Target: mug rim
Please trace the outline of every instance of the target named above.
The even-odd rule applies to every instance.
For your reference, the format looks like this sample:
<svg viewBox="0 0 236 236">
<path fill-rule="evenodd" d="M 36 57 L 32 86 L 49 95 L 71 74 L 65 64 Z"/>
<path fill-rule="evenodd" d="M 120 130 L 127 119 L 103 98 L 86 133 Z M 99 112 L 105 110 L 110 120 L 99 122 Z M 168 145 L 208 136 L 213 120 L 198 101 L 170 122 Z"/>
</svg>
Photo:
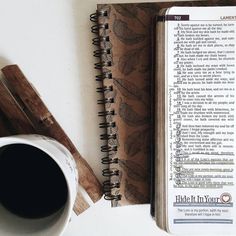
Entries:
<svg viewBox="0 0 236 236">
<path fill-rule="evenodd" d="M 48 151 L 45 147 L 39 146 L 41 145 L 36 142 L 35 143 L 35 139 L 31 140 L 29 140 L 30 137 L 34 138 L 36 137 L 39 139 L 43 139 L 40 141 L 47 141 L 42 137 L 49 138 L 47 139 L 55 142 L 59 144 L 68 151 L 65 146 L 60 143 L 56 140 L 50 137 L 44 136 L 46 135 L 31 134 L 27 134 L 25 135 L 15 135 L 3 137 L 0 137 L 0 149 L 5 146 L 13 144 L 24 144 L 32 146 L 46 153 L 58 166 L 62 172 L 67 184 L 68 196 L 67 200 L 64 206 L 65 207 L 61 214 L 65 213 L 65 219 L 63 225 L 60 230 L 60 235 L 63 233 L 69 222 L 71 214 L 73 210 L 73 205 L 74 205 L 72 197 L 72 190 L 70 189 L 71 183 L 68 177 L 69 176 L 66 176 L 64 171 L 63 166 L 58 159 L 54 158 L 54 154 L 49 150 Z M 47 143 L 49 145 L 62 152 L 58 147 L 58 149 L 53 145 L 49 142 Z M 70 152 L 69 153 L 72 155 Z"/>
</svg>

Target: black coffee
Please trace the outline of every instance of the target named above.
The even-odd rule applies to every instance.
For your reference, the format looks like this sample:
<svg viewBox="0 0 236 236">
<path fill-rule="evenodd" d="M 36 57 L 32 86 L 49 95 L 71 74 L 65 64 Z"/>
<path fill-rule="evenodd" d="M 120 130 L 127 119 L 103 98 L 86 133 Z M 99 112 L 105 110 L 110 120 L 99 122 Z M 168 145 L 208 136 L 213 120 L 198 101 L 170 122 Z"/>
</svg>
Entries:
<svg viewBox="0 0 236 236">
<path fill-rule="evenodd" d="M 5 146 L 0 149 L 0 203 L 11 212 L 19 216 L 26 218 L 40 218 L 48 216 L 56 212 L 64 206 L 67 200 L 68 192 L 66 180 L 59 166 L 44 152 L 32 146 L 23 144 L 13 144 Z"/>
</svg>

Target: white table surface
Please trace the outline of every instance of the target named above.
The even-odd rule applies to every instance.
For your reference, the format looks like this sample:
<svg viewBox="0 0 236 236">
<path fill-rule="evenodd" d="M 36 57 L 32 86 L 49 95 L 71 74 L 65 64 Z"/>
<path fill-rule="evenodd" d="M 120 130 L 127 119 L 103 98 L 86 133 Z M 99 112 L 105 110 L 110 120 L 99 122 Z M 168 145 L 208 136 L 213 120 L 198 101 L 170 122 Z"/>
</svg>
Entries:
<svg viewBox="0 0 236 236">
<path fill-rule="evenodd" d="M 96 83 L 94 79 L 95 72 L 93 68 L 94 59 L 92 55 L 93 49 L 91 42 L 93 36 L 90 30 L 91 24 L 88 17 L 96 8 L 96 4 L 103 1 L 88 0 L 0 0 L 0 67 L 9 64 L 18 64 L 29 79 L 37 89 L 47 106 L 78 148 L 83 157 L 88 161 L 101 182 L 102 180 L 100 159 L 101 159 L 98 122 L 97 114 L 98 110 L 96 88 Z M 111 208 L 110 203 L 102 199 L 97 203 L 92 205 L 89 210 L 78 216 L 73 216 L 64 236 L 143 236 L 160 236 L 169 235 L 157 228 L 149 213 L 149 205 L 145 205 Z M 106 0 L 102 2 L 113 2 Z"/>
</svg>

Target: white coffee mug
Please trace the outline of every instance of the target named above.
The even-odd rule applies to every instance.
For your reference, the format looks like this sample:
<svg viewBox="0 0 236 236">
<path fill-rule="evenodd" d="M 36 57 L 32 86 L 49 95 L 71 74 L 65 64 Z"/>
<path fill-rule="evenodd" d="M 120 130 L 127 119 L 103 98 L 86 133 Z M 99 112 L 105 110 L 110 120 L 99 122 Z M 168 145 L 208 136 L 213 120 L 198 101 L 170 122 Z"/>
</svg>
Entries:
<svg viewBox="0 0 236 236">
<path fill-rule="evenodd" d="M 33 219 L 23 218 L 16 215 L 12 213 L 5 208 L 0 204 L 0 235 L 9 236 L 21 235 L 42 236 L 57 236 L 62 234 L 68 224 L 73 210 L 73 206 L 75 201 L 78 188 L 78 174 L 75 162 L 70 152 L 61 144 L 55 140 L 44 136 L 31 134 L 33 135 L 18 135 L 0 138 L 0 149 L 7 145 L 16 144 L 21 144 L 30 145 L 41 150 L 47 154 L 51 158 L 55 161 L 60 168 L 64 176 L 67 183 L 68 197 L 65 205 L 62 209 L 50 216 L 39 219 Z"/>
</svg>

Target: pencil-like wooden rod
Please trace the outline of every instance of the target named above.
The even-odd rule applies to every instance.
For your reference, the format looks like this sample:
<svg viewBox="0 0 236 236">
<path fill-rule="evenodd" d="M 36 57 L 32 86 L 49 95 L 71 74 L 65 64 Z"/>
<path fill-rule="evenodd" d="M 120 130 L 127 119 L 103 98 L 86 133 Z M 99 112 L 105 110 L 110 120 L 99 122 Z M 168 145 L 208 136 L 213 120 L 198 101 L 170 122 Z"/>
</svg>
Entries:
<svg viewBox="0 0 236 236">
<path fill-rule="evenodd" d="M 74 157 L 76 161 L 79 172 L 79 180 L 81 185 L 86 191 L 94 203 L 102 197 L 102 189 L 100 184 L 94 173 L 88 164 L 85 159 L 83 159 L 72 142 L 65 133 L 61 127 L 47 108 L 32 86 L 28 81 L 20 69 L 17 65 L 10 65 L 3 68 L 2 71 L 6 79 L 8 86 L 11 91 L 20 101 L 24 107 L 24 111 L 31 121 L 37 133 L 51 137 L 55 139 L 67 147 Z M 74 206 L 80 206 L 79 202 Z M 76 199 L 80 202 L 80 197 Z"/>
<path fill-rule="evenodd" d="M 11 122 L 9 122 L 4 113 L 0 110 L 0 137 L 3 137 L 7 136 L 12 135 L 12 132 L 10 130 L 12 129 L 11 124 Z"/>
<path fill-rule="evenodd" d="M 24 108 L 21 107 L 16 100 L 2 80 L 0 80 L 0 108 L 4 116 L 5 116 L 5 120 L 3 121 L 5 125 L 5 127 L 7 126 L 10 131 L 11 134 L 21 134 L 36 133 L 36 131 L 33 126 L 33 125 L 27 116 L 24 112 Z M 2 119 L 4 118 L 2 115 Z"/>
</svg>

